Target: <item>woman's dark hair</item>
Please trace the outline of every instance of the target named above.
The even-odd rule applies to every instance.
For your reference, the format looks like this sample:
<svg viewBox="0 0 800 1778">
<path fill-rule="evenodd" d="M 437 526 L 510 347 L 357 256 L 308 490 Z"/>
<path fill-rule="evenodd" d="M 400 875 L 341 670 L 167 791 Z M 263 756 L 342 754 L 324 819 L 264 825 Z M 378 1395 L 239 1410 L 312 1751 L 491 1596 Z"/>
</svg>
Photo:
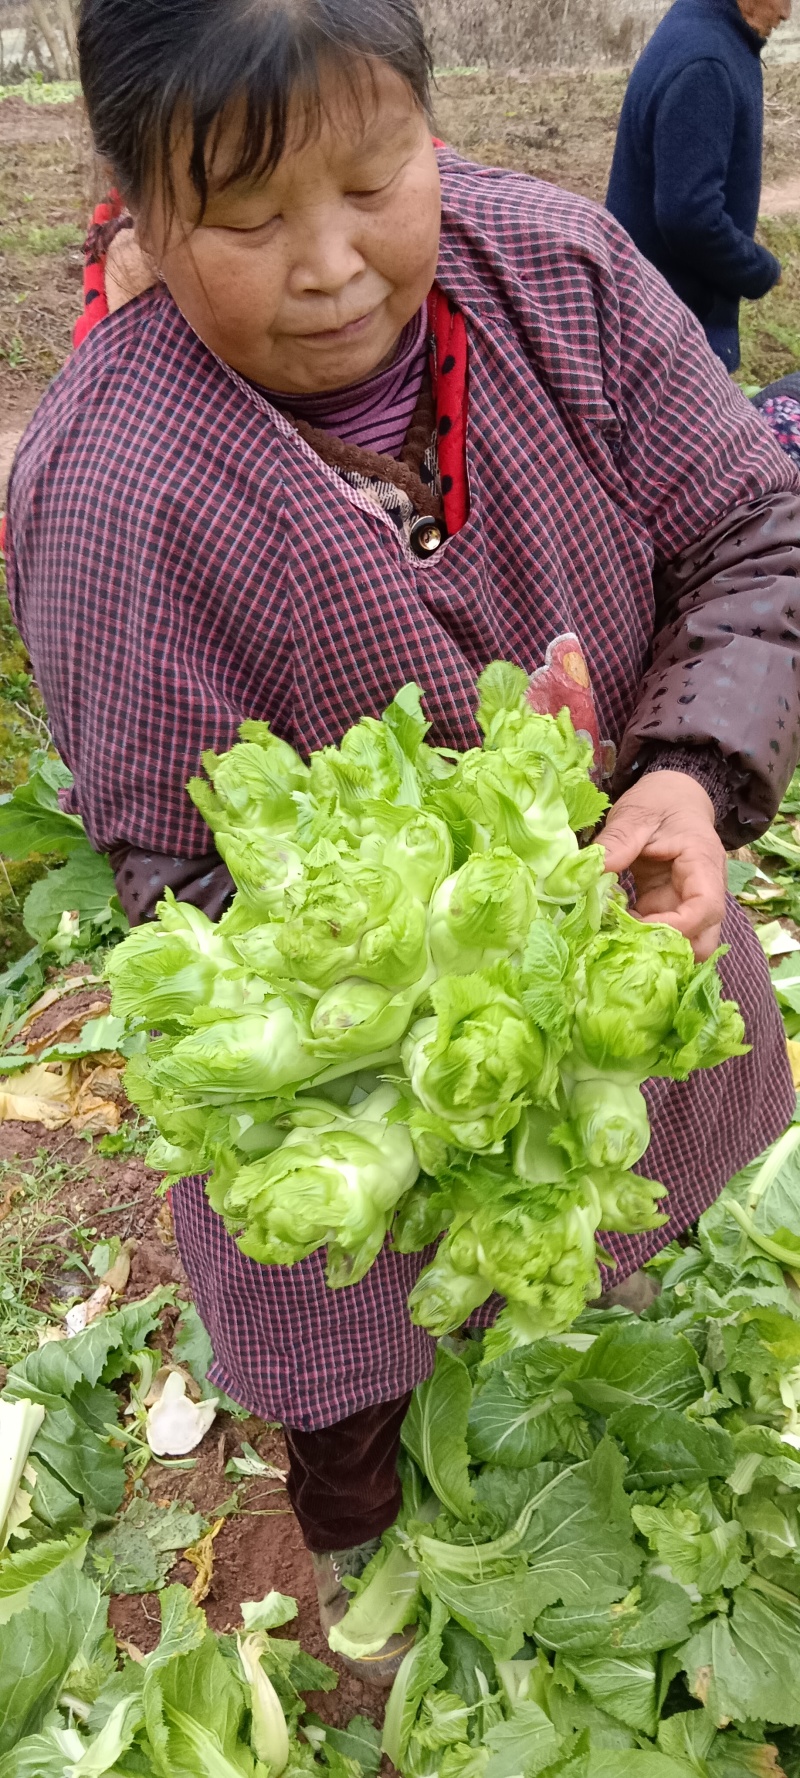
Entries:
<svg viewBox="0 0 800 1778">
<path fill-rule="evenodd" d="M 354 70 L 366 60 L 384 62 L 407 83 L 419 105 L 428 111 L 431 62 L 414 0 L 83 0 L 79 30 L 80 75 L 97 152 L 109 162 L 127 199 L 138 205 L 161 177 L 167 197 L 173 196 L 169 170 L 176 128 L 187 129 L 190 148 L 189 171 L 202 214 L 208 200 L 208 173 L 224 120 L 237 100 L 243 105 L 239 146 L 225 182 L 268 175 L 277 165 L 286 147 L 288 107 L 294 93 L 302 96 L 310 130 L 321 115 L 320 76 L 333 62 L 353 84 Z"/>
</svg>

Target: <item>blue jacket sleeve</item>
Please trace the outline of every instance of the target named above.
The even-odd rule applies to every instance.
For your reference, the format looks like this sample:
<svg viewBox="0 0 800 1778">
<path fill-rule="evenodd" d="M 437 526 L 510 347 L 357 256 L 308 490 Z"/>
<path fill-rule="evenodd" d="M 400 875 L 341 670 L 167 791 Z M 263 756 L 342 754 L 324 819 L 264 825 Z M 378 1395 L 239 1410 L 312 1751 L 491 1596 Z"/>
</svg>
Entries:
<svg viewBox="0 0 800 1778">
<path fill-rule="evenodd" d="M 693 63 L 674 79 L 659 105 L 654 134 L 654 160 L 656 225 L 673 256 L 725 297 L 759 299 L 777 283 L 781 268 L 774 256 L 737 228 L 725 208 L 725 185 L 735 123 L 734 98 L 728 73 L 721 63 L 707 59 Z"/>
</svg>

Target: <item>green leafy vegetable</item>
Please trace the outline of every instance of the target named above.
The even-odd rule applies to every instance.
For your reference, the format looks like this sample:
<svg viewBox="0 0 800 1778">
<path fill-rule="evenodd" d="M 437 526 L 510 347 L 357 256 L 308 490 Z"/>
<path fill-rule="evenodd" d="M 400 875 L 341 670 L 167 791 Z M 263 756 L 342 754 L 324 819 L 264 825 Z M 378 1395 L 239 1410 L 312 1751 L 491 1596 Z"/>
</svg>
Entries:
<svg viewBox="0 0 800 1778">
<path fill-rule="evenodd" d="M 401 1124 L 387 1126 L 387 1116 L 398 1096 L 390 1089 L 379 1089 L 349 1116 L 345 1115 L 320 1130 L 295 1129 L 276 1153 L 241 1170 L 225 1198 L 226 1214 L 245 1223 L 246 1232 L 237 1239 L 242 1252 L 265 1263 L 290 1263 L 328 1244 L 328 1282 L 336 1286 L 358 1281 L 368 1269 L 384 1241 L 397 1202 L 414 1183 L 419 1167 L 407 1128 Z"/>
<path fill-rule="evenodd" d="M 217 925 L 166 895 L 154 924 L 131 933 L 108 963 L 115 1014 L 132 1022 L 128 1093 L 159 1130 L 148 1159 L 171 1179 L 204 1172 L 208 1197 L 247 1256 L 263 1264 L 295 1264 L 327 1246 L 327 1281 L 333 1289 L 359 1282 L 377 1257 L 393 1222 L 394 1250 L 410 1254 L 446 1237 L 410 1294 L 411 1319 L 437 1336 L 454 1331 L 495 1292 L 508 1302 L 485 1346 L 491 1358 L 565 1331 L 600 1287 L 601 1231 L 636 1234 L 660 1227 L 662 1186 L 632 1171 L 649 1146 L 649 1120 L 641 1085 L 652 1073 L 678 1080 L 744 1051 L 742 1021 L 734 1004 L 723 1000 L 716 957 L 699 966 L 680 933 L 632 918 L 600 845 L 580 845 L 608 803 L 593 781 L 592 747 L 563 710 L 555 719 L 531 708 L 521 668 L 497 661 L 478 680 L 478 719 L 485 745 L 457 754 L 430 746 L 418 687 L 403 686 L 380 718 L 368 714 L 306 764 L 263 723 L 245 723 L 228 754 L 204 756 L 205 778 L 189 785 L 237 885 L 234 901 Z"/>
</svg>

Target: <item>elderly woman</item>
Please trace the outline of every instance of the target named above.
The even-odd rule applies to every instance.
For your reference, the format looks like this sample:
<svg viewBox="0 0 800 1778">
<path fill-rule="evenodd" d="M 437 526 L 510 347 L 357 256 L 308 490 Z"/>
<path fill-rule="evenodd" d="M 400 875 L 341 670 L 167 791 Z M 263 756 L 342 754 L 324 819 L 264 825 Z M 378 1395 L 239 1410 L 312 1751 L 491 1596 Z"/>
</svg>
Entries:
<svg viewBox="0 0 800 1778">
<path fill-rule="evenodd" d="M 361 712 L 379 712 L 403 681 L 419 681 L 438 744 L 474 745 L 473 678 L 493 657 L 509 657 L 535 676 L 539 708 L 570 707 L 593 733 L 616 800 L 604 834 L 609 868 L 632 870 L 639 914 L 669 921 L 706 957 L 724 936 L 724 984 L 744 1010 L 751 1053 L 683 1085 L 657 1080 L 648 1090 L 654 1137 L 643 1166 L 669 1186 L 671 1221 L 657 1236 L 611 1240 L 622 1278 L 695 1218 L 731 1175 L 783 1129 L 794 1098 L 764 957 L 744 917 L 725 897 L 725 846 L 751 841 L 769 822 L 798 755 L 800 500 L 796 472 L 709 351 L 700 328 L 603 210 L 526 177 L 473 165 L 433 144 L 428 119 L 428 55 L 411 0 L 176 0 L 83 0 L 81 72 L 97 148 L 110 164 L 158 282 L 94 326 L 42 402 L 17 455 L 9 502 L 10 594 L 90 838 L 113 858 L 121 898 L 133 921 L 149 919 L 165 886 L 217 915 L 232 886 L 184 789 L 205 748 L 229 748 L 243 717 L 261 717 L 303 751 L 334 741 Z M 244 1259 L 206 1200 L 201 1180 L 187 1180 L 173 1195 L 178 1242 L 215 1354 L 212 1377 L 236 1399 L 286 1426 L 292 1500 L 314 1560 L 324 1623 L 344 1614 L 343 1573 L 358 1572 L 398 1509 L 397 1446 L 410 1389 L 432 1368 L 433 1342 L 409 1323 L 405 1298 L 425 1258 L 383 1253 L 361 1285 L 329 1293 L 319 1255 L 286 1271 Z M 368 1665 L 369 1676 L 390 1679 L 405 1645 L 397 1637 Z M 102 312 L 102 240 L 90 272 Z"/>
</svg>

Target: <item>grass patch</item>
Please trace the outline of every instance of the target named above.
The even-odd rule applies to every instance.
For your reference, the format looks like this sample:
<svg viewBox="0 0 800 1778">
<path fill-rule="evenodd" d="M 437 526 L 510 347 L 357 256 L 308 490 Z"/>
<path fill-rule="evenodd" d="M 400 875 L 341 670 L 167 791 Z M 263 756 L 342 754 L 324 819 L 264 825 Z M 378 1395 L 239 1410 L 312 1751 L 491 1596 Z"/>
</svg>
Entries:
<svg viewBox="0 0 800 1778">
<path fill-rule="evenodd" d="M 37 256 L 55 253 L 68 246 L 81 245 L 84 233 L 73 224 L 65 223 L 52 226 L 34 223 L 13 226 L 0 230 L 0 252 L 26 253 Z"/>
<path fill-rule="evenodd" d="M 30 1162 L 0 1161 L 0 1206 L 11 1206 L 0 1226 L 0 1354 L 10 1368 L 37 1344 L 37 1329 L 44 1319 L 43 1298 L 57 1286 L 60 1275 L 71 1269 L 80 1275 L 86 1262 L 86 1251 L 94 1242 L 96 1231 L 72 1224 L 55 1202 L 65 1183 L 76 1184 L 88 1176 L 89 1167 L 68 1166 L 42 1147 Z"/>
<path fill-rule="evenodd" d="M 760 302 L 742 304 L 742 364 L 736 380 L 745 385 L 764 385 L 800 368 L 800 219 L 793 217 L 761 218 L 759 229 L 760 240 L 781 260 L 783 268 L 782 282 Z"/>
<path fill-rule="evenodd" d="M 68 103 L 80 96 L 81 89 L 79 82 L 47 82 L 34 76 L 14 85 L 0 85 L 0 101 L 7 98 L 18 98 L 29 104 L 59 104 Z"/>
<path fill-rule="evenodd" d="M 49 738 L 43 702 L 30 672 L 27 653 L 14 625 L 6 595 L 4 565 L 0 555 L 0 794 L 6 794 L 27 779 L 30 754 L 36 748 L 47 744 Z M 34 857 L 20 861 L 0 860 L 0 971 L 30 948 L 31 941 L 22 924 L 22 909 L 28 889 L 47 869 L 47 860 Z"/>
<path fill-rule="evenodd" d="M 28 778 L 28 759 L 34 748 L 48 745 L 49 736 L 44 706 L 32 675 L 26 650 L 13 622 L 6 591 L 4 562 L 0 555 L 0 793 L 7 793 Z"/>
</svg>

